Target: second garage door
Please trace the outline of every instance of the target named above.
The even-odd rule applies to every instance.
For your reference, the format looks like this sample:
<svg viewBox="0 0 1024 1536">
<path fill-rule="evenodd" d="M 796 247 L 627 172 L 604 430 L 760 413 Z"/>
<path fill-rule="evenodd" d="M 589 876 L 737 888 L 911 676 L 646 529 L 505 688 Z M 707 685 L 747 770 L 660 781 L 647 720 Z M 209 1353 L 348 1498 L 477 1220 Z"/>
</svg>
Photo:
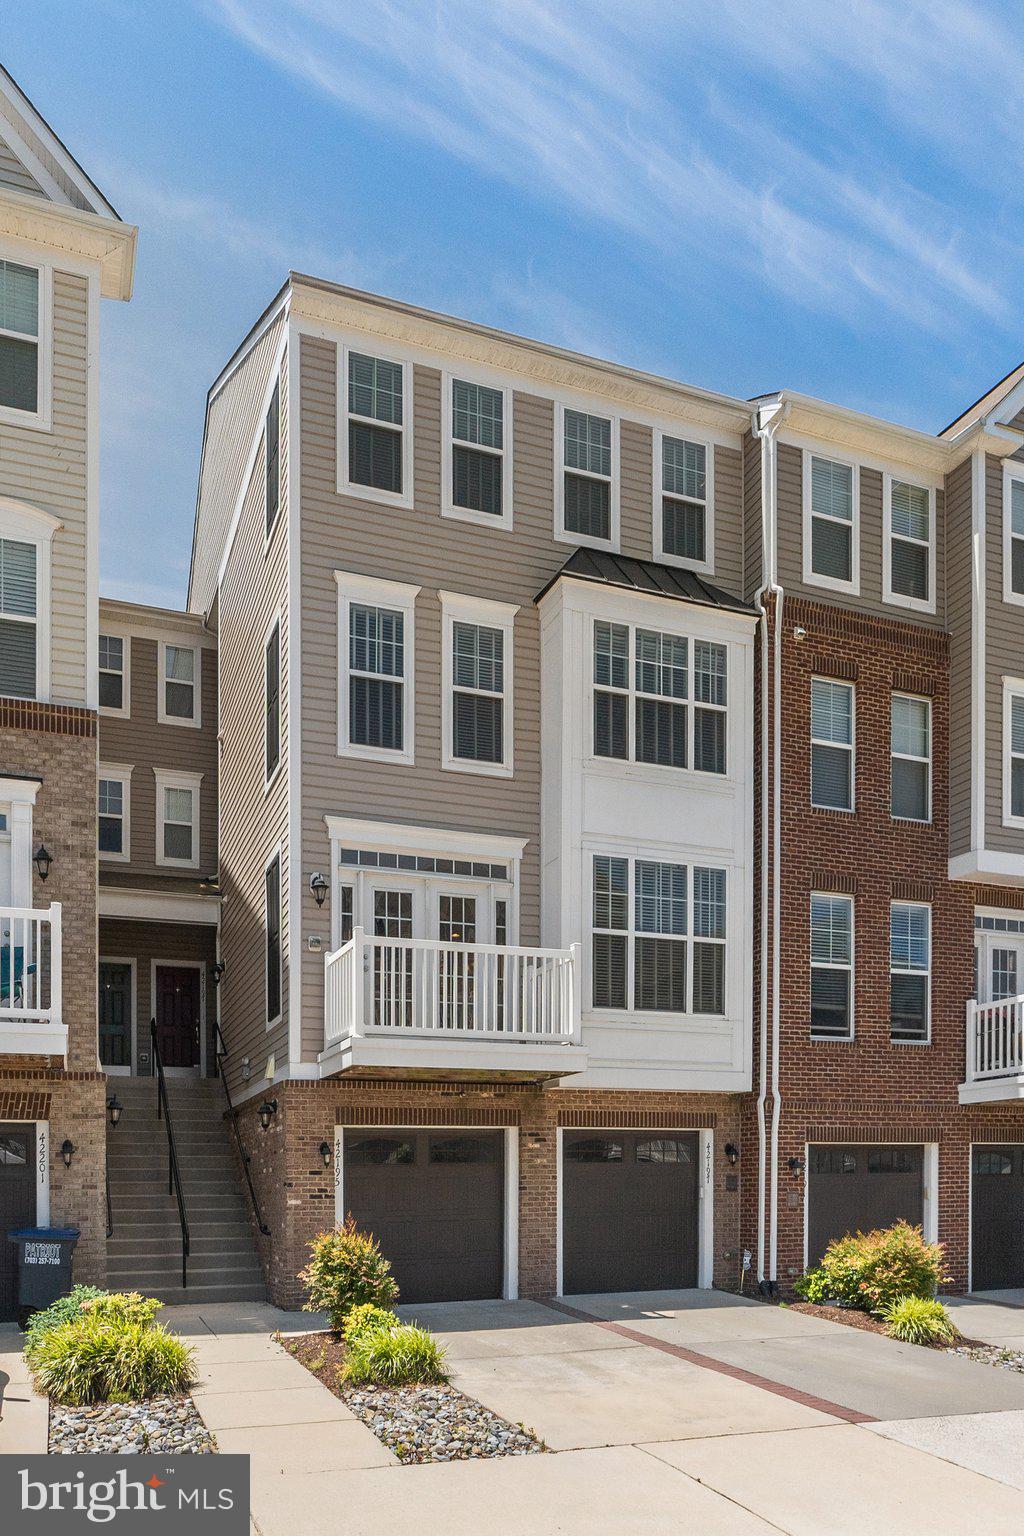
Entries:
<svg viewBox="0 0 1024 1536">
<path fill-rule="evenodd" d="M 698 1254 L 698 1138 L 695 1132 L 590 1131 L 565 1131 L 563 1139 L 563 1291 L 568 1294 L 691 1287 L 697 1284 Z"/>
<path fill-rule="evenodd" d="M 1024 1286 L 1024 1144 L 974 1146 L 972 1153 L 972 1288 L 977 1291 Z"/>
<path fill-rule="evenodd" d="M 503 1288 L 504 1226 L 504 1132 L 483 1130 L 434 1131 L 389 1129 L 384 1131 L 346 1130 L 344 1138 L 344 1208 L 361 1227 L 372 1232 L 392 1265 L 403 1302 L 501 1298 Z"/>
<path fill-rule="evenodd" d="M 888 1227 L 900 1219 L 919 1226 L 923 1219 L 923 1147 L 910 1145 L 811 1145 L 808 1153 L 808 1267 L 816 1266 L 831 1240 L 852 1233 Z"/>
</svg>

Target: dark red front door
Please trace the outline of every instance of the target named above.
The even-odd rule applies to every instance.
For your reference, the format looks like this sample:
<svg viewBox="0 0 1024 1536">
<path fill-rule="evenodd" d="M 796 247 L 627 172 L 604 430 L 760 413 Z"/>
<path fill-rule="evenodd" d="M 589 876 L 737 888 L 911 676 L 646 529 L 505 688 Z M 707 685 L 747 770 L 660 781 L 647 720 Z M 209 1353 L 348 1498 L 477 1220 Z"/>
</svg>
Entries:
<svg viewBox="0 0 1024 1536">
<path fill-rule="evenodd" d="M 195 967 L 157 965 L 156 970 L 155 1016 L 160 1053 L 164 1068 L 187 1068 L 195 1066 L 199 1060 L 200 1001 L 200 971 Z"/>
</svg>

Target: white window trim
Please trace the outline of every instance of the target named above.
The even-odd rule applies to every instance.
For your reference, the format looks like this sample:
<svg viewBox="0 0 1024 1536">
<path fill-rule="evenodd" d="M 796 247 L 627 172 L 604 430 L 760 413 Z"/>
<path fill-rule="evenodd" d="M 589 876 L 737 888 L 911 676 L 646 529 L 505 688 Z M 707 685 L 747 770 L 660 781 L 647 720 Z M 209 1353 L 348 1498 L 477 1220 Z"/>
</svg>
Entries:
<svg viewBox="0 0 1024 1536">
<path fill-rule="evenodd" d="M 927 767 L 927 795 L 926 814 L 923 818 L 898 816 L 892 809 L 892 780 L 890 775 L 890 816 L 892 820 L 915 825 L 929 825 L 933 819 L 933 755 L 932 700 L 926 696 L 917 695 L 900 690 L 894 690 L 890 697 L 890 764 L 896 759 L 916 763 L 925 762 Z M 894 750 L 892 742 L 892 703 L 899 698 L 925 705 L 927 714 L 928 752 L 925 758 L 904 753 L 898 753 Z"/>
<path fill-rule="evenodd" d="M 53 321 L 53 268 L 50 262 L 29 257 L 15 249 L 0 243 L 0 258 L 36 270 L 39 276 L 38 287 L 38 318 L 39 322 L 37 342 L 38 368 L 37 391 L 37 409 L 33 413 L 7 405 L 0 405 L 0 422 L 49 433 L 52 429 Z M 16 332 L 3 333 L 23 340 L 30 339 Z"/>
<path fill-rule="evenodd" d="M 278 744 L 277 762 L 272 772 L 267 776 L 266 737 L 264 729 L 263 754 L 265 794 L 276 781 L 281 771 L 284 757 L 283 682 L 283 650 L 281 609 L 277 609 L 264 632 L 263 643 L 264 704 L 264 726 L 265 724 L 268 682 L 267 655 L 269 641 L 276 626 L 278 631 Z"/>
<path fill-rule="evenodd" d="M 198 644 L 190 645 L 174 640 L 160 640 L 158 650 L 157 723 L 186 728 L 201 729 L 202 663 L 203 647 Z M 166 688 L 168 680 L 166 674 L 166 652 L 169 646 L 178 649 L 192 649 L 194 656 L 193 698 L 194 714 L 192 718 L 169 715 L 166 710 Z"/>
<path fill-rule="evenodd" d="M 415 600 L 421 587 L 335 570 L 334 575 L 338 590 L 338 755 L 343 756 L 412 765 L 414 760 L 415 686 Z M 399 751 L 350 742 L 349 699 L 349 635 L 350 611 L 353 603 L 384 607 L 402 612 L 404 618 L 403 733 L 403 748 Z"/>
<path fill-rule="evenodd" d="M 1024 593 L 1014 593 L 1012 586 L 1012 488 L 1013 481 L 1024 484 L 1024 465 L 1011 465 L 1010 461 L 1004 461 L 1003 472 L 1003 497 L 1002 516 L 1003 528 L 1002 549 L 1003 571 L 1003 599 L 1005 603 L 1024 608 Z"/>
<path fill-rule="evenodd" d="M 883 474 L 883 541 L 882 554 L 883 576 L 883 599 L 886 603 L 910 610 L 932 614 L 936 613 L 936 557 L 937 535 L 936 493 L 934 487 L 922 482 L 888 473 Z M 926 491 L 928 499 L 929 537 L 927 544 L 927 576 L 929 597 L 923 600 L 892 591 L 892 487 L 895 482 Z M 921 541 L 898 535 L 904 542 L 921 545 Z"/>
<path fill-rule="evenodd" d="M 810 924 L 814 899 L 842 900 L 848 904 L 850 912 L 850 960 L 848 964 L 814 961 L 809 934 L 809 986 L 812 981 L 811 972 L 816 969 L 849 971 L 849 1033 L 845 1036 L 815 1034 L 811 1023 L 809 1033 L 810 1040 L 815 1043 L 842 1045 L 852 1043 L 856 1037 L 855 984 L 856 940 L 856 914 L 854 897 L 845 892 L 815 890 L 811 892 L 808 905 L 808 920 Z"/>
<path fill-rule="evenodd" d="M 803 448 L 802 453 L 802 555 L 804 584 L 859 596 L 860 586 L 860 550 L 861 524 L 859 466 L 857 462 L 839 455 Z M 851 525 L 851 579 L 847 581 L 814 573 L 812 567 L 812 487 L 811 462 L 815 457 L 849 467 L 852 472 L 853 519 Z"/>
<path fill-rule="evenodd" d="M 122 684 L 122 705 L 119 709 L 108 706 L 98 706 L 99 714 L 106 717 L 130 719 L 131 691 L 131 637 L 129 633 L 106 626 L 101 626 L 100 636 L 121 640 L 123 649 Z M 98 668 L 98 671 L 110 671 L 106 668 Z"/>
<path fill-rule="evenodd" d="M 813 809 L 847 815 L 854 814 L 857 808 L 857 691 L 856 684 L 847 679 L 827 677 L 815 673 L 811 679 L 811 694 L 809 700 L 811 708 L 809 760 L 809 803 Z M 816 681 L 845 687 L 850 690 L 852 706 L 851 713 L 851 742 L 847 744 L 816 738 L 813 733 L 813 685 Z M 844 807 L 818 804 L 814 799 L 813 760 L 813 749 L 815 745 L 835 748 L 849 752 L 851 759 L 850 779 L 851 803 L 849 807 Z"/>
<path fill-rule="evenodd" d="M 263 867 L 263 889 L 264 1009 L 265 1027 L 267 1032 L 279 1025 L 284 1015 L 285 972 L 284 957 L 285 912 L 282 844 L 279 842 L 267 858 Z M 278 922 L 279 926 L 280 986 L 279 1010 L 272 1018 L 269 1013 L 269 930 L 266 900 L 266 876 L 276 859 L 278 863 L 278 897 L 279 905 Z"/>
<path fill-rule="evenodd" d="M 438 591 L 442 612 L 442 768 L 447 771 L 499 777 L 511 777 L 513 773 L 514 750 L 514 620 L 519 605 L 499 603 L 463 594 Z M 499 630 L 503 637 L 503 654 L 502 735 L 504 750 L 503 760 L 496 763 L 478 762 L 455 758 L 453 754 L 453 703 L 454 695 L 453 650 L 454 626 L 458 621 Z"/>
<path fill-rule="evenodd" d="M 513 392 L 510 387 L 497 384 L 492 377 L 486 379 L 470 368 L 447 372 L 442 375 L 442 466 L 441 511 L 443 517 L 484 527 L 513 530 Z M 502 458 L 501 488 L 502 512 L 500 517 L 455 505 L 453 499 L 453 386 L 455 381 L 470 383 L 494 390 L 502 396 L 503 448 L 499 451 L 468 443 L 463 445 Z"/>
<path fill-rule="evenodd" d="M 119 782 L 122 787 L 122 849 L 120 853 L 103 852 L 98 850 L 98 829 L 97 833 L 97 846 L 98 858 L 104 862 L 129 863 L 131 858 L 131 777 L 134 765 L 107 763 L 98 764 L 97 785 L 101 779 Z M 99 812 L 97 808 L 97 829 Z"/>
<path fill-rule="evenodd" d="M 931 985 L 933 965 L 932 912 L 931 904 L 917 901 L 893 900 L 890 904 L 890 948 L 889 975 L 891 988 L 891 978 L 893 974 L 919 976 L 924 975 L 926 979 L 925 1001 L 926 1005 L 926 1032 L 923 1038 L 916 1040 L 896 1040 L 892 1038 L 891 999 L 889 1014 L 889 1044 L 898 1047 L 915 1047 L 926 1046 L 932 1043 L 931 1028 L 932 1022 L 931 999 Z M 892 910 L 896 907 L 906 907 L 922 909 L 927 912 L 928 965 L 925 971 L 917 969 L 897 969 L 893 966 L 891 948 L 891 926 Z"/>
<path fill-rule="evenodd" d="M 554 539 L 558 542 L 578 546 L 618 551 L 620 540 L 620 415 L 603 405 L 584 401 L 556 400 L 555 405 L 554 478 Z M 564 449 L 565 414 L 568 410 L 609 420 L 611 445 L 609 522 L 611 535 L 607 540 L 566 530 L 564 524 L 565 496 L 564 476 L 566 469 Z M 598 480 L 606 478 L 571 468 L 571 473 Z"/>
<path fill-rule="evenodd" d="M 653 458 L 652 462 L 653 496 L 652 507 L 653 529 L 653 556 L 655 561 L 709 575 L 714 575 L 715 531 L 714 443 L 681 427 L 678 431 L 669 431 L 656 426 L 653 430 Z M 705 512 L 705 541 L 706 557 L 704 561 L 691 560 L 666 551 L 663 545 L 663 525 L 662 504 L 664 495 L 672 495 L 675 500 L 688 500 L 663 490 L 663 441 L 666 437 L 704 447 L 706 457 Z"/>
<path fill-rule="evenodd" d="M 374 336 L 361 340 L 340 342 L 337 347 L 336 406 L 336 488 L 339 493 L 356 499 L 411 509 L 414 504 L 414 485 L 413 362 L 380 345 Z M 401 494 L 351 482 L 349 475 L 348 418 L 348 357 L 353 352 L 394 364 L 402 369 L 402 426 L 357 416 L 357 420 L 388 429 L 400 431 L 402 439 L 402 480 L 403 490 Z"/>
<path fill-rule="evenodd" d="M 1012 701 L 1016 696 L 1024 700 L 1024 679 L 1004 676 L 1002 681 L 1003 743 L 1003 760 L 1002 769 L 1003 791 L 1002 821 L 1004 826 L 1009 827 L 1024 828 L 1024 816 L 1015 816 L 1012 811 L 1012 795 L 1011 791 L 1012 777 Z"/>
<path fill-rule="evenodd" d="M 156 864 L 162 866 L 195 869 L 200 867 L 201 857 L 200 843 L 201 829 L 201 784 L 204 777 L 203 773 L 154 768 L 156 787 Z M 164 791 L 168 788 L 186 788 L 192 790 L 192 833 L 193 857 L 187 860 L 169 857 L 164 854 Z"/>
<path fill-rule="evenodd" d="M 35 699 L 39 702 L 49 702 L 51 682 L 51 633 L 52 569 L 51 550 L 53 536 L 63 525 L 60 519 L 41 509 L 20 501 L 0 495 L 0 537 L 34 544 L 36 551 L 36 678 Z"/>
</svg>

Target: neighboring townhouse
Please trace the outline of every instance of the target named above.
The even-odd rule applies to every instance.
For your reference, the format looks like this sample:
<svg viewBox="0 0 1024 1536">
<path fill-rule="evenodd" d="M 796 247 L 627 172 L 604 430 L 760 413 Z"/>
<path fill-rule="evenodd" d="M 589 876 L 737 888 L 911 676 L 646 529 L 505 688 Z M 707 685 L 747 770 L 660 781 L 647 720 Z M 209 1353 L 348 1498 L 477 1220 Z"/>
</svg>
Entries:
<svg viewBox="0 0 1024 1536">
<path fill-rule="evenodd" d="M 125 223 L 6 72 L 0 69 L 0 1230 L 47 1221 L 80 1228 L 77 1273 L 82 1280 L 102 1281 L 105 1274 L 104 1141 L 106 1086 L 97 1058 L 95 994 L 96 935 L 95 783 L 96 773 L 99 499 L 100 298 L 130 298 L 137 231 Z M 14 1246 L 0 1236 L 0 1318 L 14 1308 Z"/>
</svg>

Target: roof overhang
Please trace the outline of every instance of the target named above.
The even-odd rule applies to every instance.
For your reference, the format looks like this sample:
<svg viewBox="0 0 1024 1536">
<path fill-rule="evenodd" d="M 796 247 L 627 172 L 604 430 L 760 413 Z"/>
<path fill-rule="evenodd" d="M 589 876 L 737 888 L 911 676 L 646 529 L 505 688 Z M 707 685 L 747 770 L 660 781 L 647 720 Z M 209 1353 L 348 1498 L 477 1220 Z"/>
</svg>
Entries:
<svg viewBox="0 0 1024 1536">
<path fill-rule="evenodd" d="M 132 292 L 138 228 L 106 216 L 82 211 L 65 204 L 55 204 L 37 196 L 4 188 L 0 196 L 0 233 L 44 248 L 39 254 L 64 253 L 77 262 L 98 264 L 103 297 L 129 300 Z"/>
</svg>

